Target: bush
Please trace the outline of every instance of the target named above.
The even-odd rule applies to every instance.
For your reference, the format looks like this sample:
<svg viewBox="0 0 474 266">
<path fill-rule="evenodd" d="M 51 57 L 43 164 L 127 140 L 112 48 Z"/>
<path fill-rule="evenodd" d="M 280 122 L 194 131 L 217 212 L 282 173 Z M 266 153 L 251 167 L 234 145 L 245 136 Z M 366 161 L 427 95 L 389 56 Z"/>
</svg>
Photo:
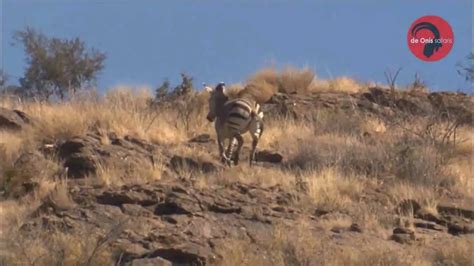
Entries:
<svg viewBox="0 0 474 266">
<path fill-rule="evenodd" d="M 25 30 L 16 32 L 14 36 L 15 40 L 23 45 L 27 56 L 27 67 L 25 71 L 24 77 L 20 79 L 20 84 L 27 95 L 42 100 L 49 100 L 53 95 L 63 99 L 87 85 L 91 85 L 104 66 L 105 54 L 93 49 L 87 51 L 84 42 L 78 38 L 67 40 L 69 39 L 50 38 L 39 32 L 31 28 L 26 28 Z"/>
<path fill-rule="evenodd" d="M 334 167 L 346 174 L 358 174 L 370 176 L 378 176 L 386 171 L 388 167 L 388 156 L 387 149 L 383 143 L 377 143 L 373 145 L 361 142 L 355 137 L 331 134 L 328 134 L 298 142 L 293 148 L 296 152 L 287 160 L 288 167 L 309 170 L 315 169 L 320 170 L 329 167 Z"/>
<path fill-rule="evenodd" d="M 310 85 L 315 77 L 315 74 L 308 68 L 299 69 L 292 67 L 287 67 L 280 72 L 279 83 L 279 92 L 290 93 L 297 93 L 304 94 L 308 92 Z"/>
<path fill-rule="evenodd" d="M 436 187 L 441 186 L 452 186 L 454 180 L 452 176 L 443 171 L 443 166 L 447 163 L 446 159 L 436 147 L 425 143 L 419 140 L 404 137 L 395 143 L 391 154 L 392 170 L 397 178 L 404 179 L 414 183 Z"/>
<path fill-rule="evenodd" d="M 258 71 L 247 80 L 247 83 L 250 84 L 260 85 L 264 84 L 267 86 L 271 87 L 274 92 L 289 93 L 299 93 L 303 94 L 309 91 L 310 84 L 311 84 L 315 76 L 315 74 L 308 68 L 299 69 L 292 67 L 286 67 L 280 72 L 273 68 L 265 68 Z"/>
</svg>

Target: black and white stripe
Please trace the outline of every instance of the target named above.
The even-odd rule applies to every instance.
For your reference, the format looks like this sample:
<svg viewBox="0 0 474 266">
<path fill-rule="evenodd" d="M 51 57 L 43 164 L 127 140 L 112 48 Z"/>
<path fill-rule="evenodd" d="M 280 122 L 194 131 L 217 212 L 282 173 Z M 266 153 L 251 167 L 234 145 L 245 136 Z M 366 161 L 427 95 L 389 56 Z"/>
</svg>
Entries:
<svg viewBox="0 0 474 266">
<path fill-rule="evenodd" d="M 252 138 L 252 148 L 249 160 L 250 166 L 254 160 L 256 147 L 263 132 L 263 114 L 258 103 L 254 100 L 249 98 L 240 98 L 229 100 L 224 92 L 224 84 L 220 83 L 215 89 L 210 91 L 211 95 L 209 102 L 210 110 L 207 118 L 211 121 L 215 120 L 215 127 L 219 148 L 219 152 L 222 161 L 228 164 L 232 161 L 237 165 L 239 160 L 239 156 L 243 143 L 243 139 L 242 134 L 249 132 Z M 228 148 L 224 152 L 224 141 L 229 140 Z M 237 145 L 237 149 L 234 151 L 235 145 Z"/>
</svg>

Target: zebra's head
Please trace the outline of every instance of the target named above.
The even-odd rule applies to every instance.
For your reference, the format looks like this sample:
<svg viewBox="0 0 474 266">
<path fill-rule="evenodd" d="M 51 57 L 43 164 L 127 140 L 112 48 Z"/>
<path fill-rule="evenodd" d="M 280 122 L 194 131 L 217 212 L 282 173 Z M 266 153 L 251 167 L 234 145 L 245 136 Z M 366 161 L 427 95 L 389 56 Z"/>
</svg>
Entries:
<svg viewBox="0 0 474 266">
<path fill-rule="evenodd" d="M 206 91 L 210 92 L 209 103 L 209 111 L 207 116 L 207 120 L 211 122 L 213 122 L 215 119 L 222 111 L 224 104 L 228 99 L 224 92 L 225 90 L 225 83 L 222 82 L 217 85 L 215 89 L 209 88 L 211 87 L 206 87 Z"/>
</svg>

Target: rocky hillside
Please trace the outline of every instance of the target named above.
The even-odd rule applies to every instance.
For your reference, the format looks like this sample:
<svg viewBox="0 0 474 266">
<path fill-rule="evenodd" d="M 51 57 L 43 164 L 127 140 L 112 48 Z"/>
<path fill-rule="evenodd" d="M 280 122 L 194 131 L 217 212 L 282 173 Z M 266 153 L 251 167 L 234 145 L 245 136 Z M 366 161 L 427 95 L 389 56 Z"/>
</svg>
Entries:
<svg viewBox="0 0 474 266">
<path fill-rule="evenodd" d="M 230 168 L 220 165 L 212 125 L 206 124 L 201 108 L 183 110 L 166 107 L 140 107 L 140 97 L 109 98 L 92 106 L 82 102 L 51 104 L 23 103 L 19 105 L 5 104 L 0 109 L 1 186 L 2 196 L 1 204 L 0 263 L 7 265 L 51 265 L 57 263 L 67 265 L 377 265 L 428 265 L 433 264 L 470 265 L 474 232 L 470 164 L 472 148 L 472 123 L 473 97 L 458 93 L 395 92 L 372 87 L 363 93 L 319 92 L 306 95 L 277 93 L 264 105 L 266 126 L 255 167 L 248 167 L 246 163 Z M 245 144 L 242 163 L 248 157 L 249 147 Z M 187 114 L 186 123 L 176 122 L 183 113 Z M 162 114 L 158 120 L 154 119 L 156 113 Z"/>
</svg>

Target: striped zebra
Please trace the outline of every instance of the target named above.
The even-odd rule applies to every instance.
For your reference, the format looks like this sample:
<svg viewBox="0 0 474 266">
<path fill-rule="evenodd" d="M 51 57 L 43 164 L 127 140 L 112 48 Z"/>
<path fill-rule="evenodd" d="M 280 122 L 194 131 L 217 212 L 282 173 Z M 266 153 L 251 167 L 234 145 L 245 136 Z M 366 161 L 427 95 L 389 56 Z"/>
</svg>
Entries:
<svg viewBox="0 0 474 266">
<path fill-rule="evenodd" d="M 255 159 L 256 148 L 263 131 L 263 114 L 260 109 L 260 105 L 250 97 L 243 97 L 230 100 L 224 93 L 225 85 L 222 81 L 213 89 L 209 87 L 204 88 L 210 92 L 209 105 L 209 112 L 206 118 L 211 122 L 215 121 L 215 127 L 219 149 L 219 153 L 222 162 L 231 165 L 232 161 L 236 166 L 239 161 L 239 155 L 244 142 L 242 134 L 249 132 L 252 138 L 252 147 L 249 160 L 250 167 Z M 224 152 L 224 141 L 229 140 L 228 148 Z M 237 148 L 234 154 L 234 148 L 237 144 Z"/>
</svg>

